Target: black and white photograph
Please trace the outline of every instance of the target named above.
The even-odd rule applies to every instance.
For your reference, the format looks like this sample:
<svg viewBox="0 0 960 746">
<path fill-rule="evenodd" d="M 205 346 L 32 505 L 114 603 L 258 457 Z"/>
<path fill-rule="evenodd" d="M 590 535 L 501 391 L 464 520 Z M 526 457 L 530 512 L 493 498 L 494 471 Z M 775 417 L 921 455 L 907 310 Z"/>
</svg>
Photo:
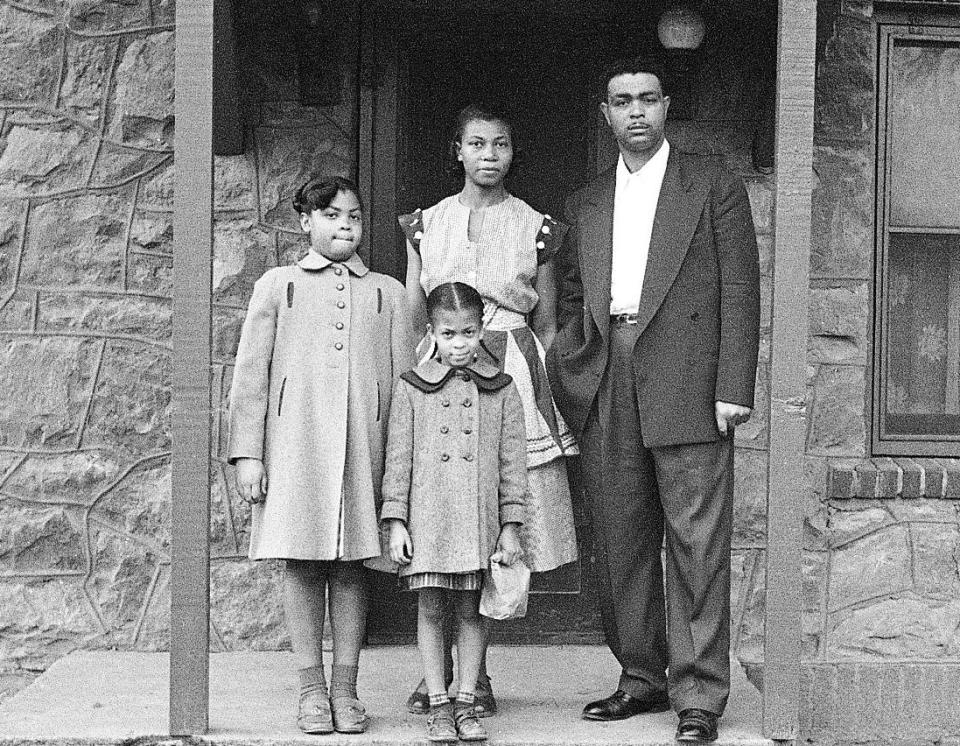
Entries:
<svg viewBox="0 0 960 746">
<path fill-rule="evenodd" d="M 956 746 L 960 743 L 960 0 L 0 0 L 0 746 L 404 746 L 467 743 L 513 746 Z"/>
</svg>

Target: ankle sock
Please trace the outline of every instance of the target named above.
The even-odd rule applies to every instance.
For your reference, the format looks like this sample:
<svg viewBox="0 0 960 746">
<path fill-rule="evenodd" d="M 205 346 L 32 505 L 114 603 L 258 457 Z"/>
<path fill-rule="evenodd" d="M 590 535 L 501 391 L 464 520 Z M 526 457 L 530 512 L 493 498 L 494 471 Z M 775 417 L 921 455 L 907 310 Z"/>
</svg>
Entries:
<svg viewBox="0 0 960 746">
<path fill-rule="evenodd" d="M 456 696 L 456 706 L 469 707 L 474 705 L 475 699 L 475 693 L 471 691 L 467 692 L 460 690 Z"/>
<path fill-rule="evenodd" d="M 440 694 L 430 694 L 429 699 L 430 707 L 433 708 L 442 706 L 450 703 L 449 696 L 445 693 Z"/>
<path fill-rule="evenodd" d="M 310 667 L 299 669 L 300 693 L 301 696 L 318 691 L 327 694 L 327 687 L 323 665 Z"/>
<path fill-rule="evenodd" d="M 358 666 L 334 664 L 332 668 L 330 691 L 331 697 L 346 697 L 357 699 L 357 684 Z"/>
</svg>

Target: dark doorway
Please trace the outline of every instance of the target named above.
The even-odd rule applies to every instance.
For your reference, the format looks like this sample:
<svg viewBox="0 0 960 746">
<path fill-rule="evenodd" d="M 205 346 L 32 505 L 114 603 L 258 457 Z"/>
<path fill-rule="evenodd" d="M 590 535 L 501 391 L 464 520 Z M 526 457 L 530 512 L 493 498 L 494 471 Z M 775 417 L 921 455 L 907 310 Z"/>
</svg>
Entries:
<svg viewBox="0 0 960 746">
<path fill-rule="evenodd" d="M 475 3 L 451 2 L 397 4 L 374 19 L 377 31 L 366 36 L 379 69 L 393 71 L 380 80 L 376 100 L 389 102 L 390 112 L 376 106 L 375 143 L 372 154 L 373 208 L 382 214 L 373 227 L 374 264 L 403 278 L 406 249 L 392 215 L 383 215 L 385 203 L 394 202 L 394 215 L 431 205 L 462 188 L 460 180 L 446 172 L 446 155 L 456 112 L 469 103 L 484 104 L 503 111 L 513 121 L 516 143 L 524 154 L 507 183 L 512 193 L 544 212 L 561 218 L 564 198 L 609 161 L 599 129 L 594 86 L 602 68 L 614 58 L 635 54 L 651 40 L 657 10 L 650 8 L 638 19 L 635 2 L 624 8 L 615 3 L 535 2 Z M 589 576 L 591 553 L 587 511 L 579 485 L 578 464 L 571 458 L 569 467 L 582 560 L 552 572 L 535 576 L 527 619 L 496 625 L 496 638 L 512 642 L 592 642 L 600 640 L 599 622 Z M 398 592 L 395 579 L 375 572 L 368 631 L 371 641 L 411 640 L 415 632 L 415 601 L 413 594 Z M 384 118 L 396 123 L 384 128 Z M 383 168 L 396 170 L 387 177 Z"/>
<path fill-rule="evenodd" d="M 398 30 L 402 35 L 400 97 L 398 101 L 397 206 L 402 210 L 431 205 L 460 188 L 460 180 L 444 172 L 445 158 L 456 113 L 468 103 L 484 104 L 504 112 L 514 124 L 515 138 L 524 155 L 510 177 L 509 190 L 542 211 L 560 217 L 565 196 L 595 173 L 597 161 L 597 110 L 595 99 L 596 80 L 605 64 L 618 57 L 637 52 L 639 27 L 590 3 L 490 3 L 481 8 L 473 3 L 447 2 L 441 10 L 405 14 Z"/>
</svg>

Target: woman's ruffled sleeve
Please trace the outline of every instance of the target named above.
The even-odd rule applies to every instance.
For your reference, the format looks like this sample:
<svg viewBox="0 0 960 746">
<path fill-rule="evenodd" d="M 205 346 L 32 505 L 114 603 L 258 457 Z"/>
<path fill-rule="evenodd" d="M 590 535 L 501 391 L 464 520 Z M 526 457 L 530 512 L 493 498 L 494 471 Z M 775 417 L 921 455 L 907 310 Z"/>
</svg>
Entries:
<svg viewBox="0 0 960 746">
<path fill-rule="evenodd" d="M 414 212 L 399 216 L 398 221 L 405 235 L 407 240 L 416 252 L 420 254 L 420 242 L 423 232 L 423 214 L 422 210 L 418 208 Z"/>
<path fill-rule="evenodd" d="M 537 233 L 536 241 L 537 259 L 537 264 L 542 265 L 553 259 L 562 246 L 564 238 L 568 229 L 567 225 L 545 214 L 543 222 Z"/>
</svg>

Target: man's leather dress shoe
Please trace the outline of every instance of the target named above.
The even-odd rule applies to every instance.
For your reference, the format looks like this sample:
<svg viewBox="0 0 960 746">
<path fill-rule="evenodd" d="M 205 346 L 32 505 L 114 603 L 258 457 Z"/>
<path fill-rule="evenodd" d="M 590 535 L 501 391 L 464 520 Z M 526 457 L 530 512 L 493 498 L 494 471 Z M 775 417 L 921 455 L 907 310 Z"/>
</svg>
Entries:
<svg viewBox="0 0 960 746">
<path fill-rule="evenodd" d="M 664 712 L 671 708 L 666 694 L 649 698 L 636 698 L 619 689 L 611 695 L 603 699 L 589 703 L 584 709 L 582 715 L 584 719 L 602 721 L 620 720 L 644 713 Z"/>
<path fill-rule="evenodd" d="M 679 714 L 679 722 L 676 737 L 677 742 L 690 743 L 708 743 L 716 740 L 718 736 L 717 724 L 720 716 L 710 711 L 695 708 L 683 709 Z"/>
</svg>

